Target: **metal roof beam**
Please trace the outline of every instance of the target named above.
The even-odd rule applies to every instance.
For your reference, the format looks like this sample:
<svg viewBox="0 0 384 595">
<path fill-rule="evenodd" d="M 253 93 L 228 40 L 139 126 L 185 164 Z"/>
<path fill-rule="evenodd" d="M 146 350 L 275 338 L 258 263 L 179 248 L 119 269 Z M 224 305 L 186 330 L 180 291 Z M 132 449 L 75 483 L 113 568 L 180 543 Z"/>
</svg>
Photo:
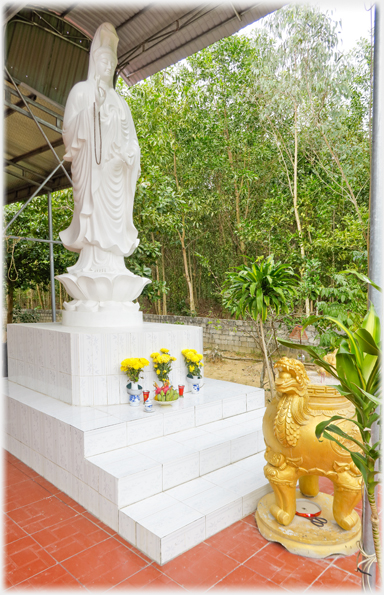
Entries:
<svg viewBox="0 0 384 595">
<path fill-rule="evenodd" d="M 15 172 L 10 171 L 6 171 L 5 173 L 12 176 L 13 177 L 20 179 L 24 181 L 28 181 L 28 183 L 33 185 L 36 186 L 41 187 L 40 183 L 32 179 L 20 174 L 18 174 Z M 49 187 L 45 185 L 45 186 L 48 190 L 50 189 Z M 43 186 L 44 188 L 44 183 Z"/>
<path fill-rule="evenodd" d="M 5 196 L 6 202 L 8 204 L 17 202 L 21 202 L 27 200 L 35 190 L 34 186 L 28 184 L 28 180 L 24 177 L 25 184 L 12 190 L 8 190 Z M 58 174 L 52 177 L 50 184 L 51 184 L 51 190 L 56 192 L 70 187 L 69 183 L 66 176 Z M 46 194 L 46 191 L 42 192 Z"/>
<path fill-rule="evenodd" d="M 9 159 L 4 159 L 5 163 L 5 167 L 11 166 L 17 168 L 21 170 L 27 174 L 30 174 L 35 176 L 41 179 L 41 180 L 45 180 L 46 176 L 42 175 L 39 173 L 27 167 L 17 164 L 12 163 Z M 11 172 L 6 170 L 6 173 L 11 173 Z"/>
<path fill-rule="evenodd" d="M 21 161 L 28 160 L 30 158 L 48 151 L 50 150 L 50 147 L 46 144 L 24 154 L 15 157 L 9 160 L 9 163 L 15 164 Z M 51 143 L 52 147 L 55 148 L 60 146 L 64 144 L 63 139 L 61 138 Z"/>
<path fill-rule="evenodd" d="M 32 95 L 30 96 L 23 95 L 24 98 L 27 103 L 54 117 L 57 120 L 63 121 L 63 115 L 56 112 L 32 99 Z M 9 92 L 13 95 L 17 97 L 18 93 L 13 89 L 9 89 Z M 18 105 L 19 103 L 23 104 L 23 101 L 13 105 Z M 34 95 L 34 96 L 36 100 L 36 95 Z"/>
<path fill-rule="evenodd" d="M 17 105 L 4 101 L 4 105 L 8 107 L 11 111 L 15 111 L 25 116 L 30 119 L 35 120 L 35 121 L 60 134 L 62 134 L 62 129 L 61 129 L 54 125 L 40 118 L 25 111 L 21 108 L 17 107 Z"/>
<path fill-rule="evenodd" d="M 140 55 L 145 52 L 151 49 L 160 42 L 181 30 L 191 23 L 199 19 L 213 11 L 216 7 L 210 8 L 204 12 L 205 5 L 199 5 L 199 6 L 186 13 L 179 18 L 173 21 L 149 37 L 118 57 L 119 61 L 126 65 L 132 58 L 132 55 L 137 51 L 141 49 Z M 180 21 L 187 18 L 190 17 L 186 22 L 180 25 Z M 151 42 L 157 42 L 147 48 L 144 47 Z M 119 63 L 119 70 L 121 70 L 121 66 Z M 169 30 L 172 26 L 174 29 Z"/>
<path fill-rule="evenodd" d="M 70 5 L 67 9 L 60 14 L 60 17 L 63 18 L 77 6 L 77 3 L 73 3 L 75 4 Z"/>
<path fill-rule="evenodd" d="M 4 117 L 5 119 L 11 115 L 13 112 L 14 114 L 14 110 L 10 109 L 6 109 L 4 113 Z M 20 99 L 20 101 L 16 102 L 15 106 L 20 107 L 24 104 L 23 103 Z M 36 95 L 32 95 L 32 94 L 28 96 L 28 98 L 34 100 L 36 99 Z M 10 90 L 12 94 L 12 92 L 10 89 L 9 92 Z"/>
<path fill-rule="evenodd" d="M 189 45 L 192 41 L 189 41 L 181 45 L 158 57 L 154 60 L 145 64 L 139 68 L 135 71 L 127 74 L 124 73 L 127 79 L 135 74 L 142 69 L 152 65 L 170 55 L 175 52 L 179 51 L 184 47 Z M 129 62 L 129 60 L 133 60 L 140 55 L 140 56 L 147 51 L 149 51 L 161 42 L 160 41 L 145 49 L 137 56 L 125 60 L 125 64 L 119 67 L 119 71 L 123 70 L 123 69 Z M 237 18 L 236 14 L 235 16 L 230 17 L 224 21 L 220 22 L 217 26 L 210 29 L 211 32 L 218 28 L 222 27 L 225 24 L 227 24 Z M 241 17 L 254 8 L 255 8 L 255 5 L 241 12 L 239 16 Z M 179 31 L 179 29 L 169 32 L 169 37 L 173 35 Z M 201 16 L 205 16 L 209 13 L 205 13 Z M 184 26 L 180 26 L 181 30 Z M 137 50 L 137 48 L 134 49 Z"/>
<path fill-rule="evenodd" d="M 54 175 L 59 168 L 63 166 L 64 160 L 62 160 L 46 179 L 32 195 L 24 204 L 14 216 L 11 220 L 6 226 L 3 230 L 4 235 L 6 231 L 12 224 L 21 213 L 28 205 L 39 192 Z"/>
<path fill-rule="evenodd" d="M 50 240 L 34 238 L 17 236 L 12 235 L 8 235 L 7 234 L 6 239 L 15 239 L 23 241 L 38 242 L 53 244 L 63 245 L 61 241 Z"/>
<path fill-rule="evenodd" d="M 124 27 L 129 23 L 132 23 L 135 19 L 143 14 L 153 7 L 153 6 L 154 5 L 150 4 L 149 5 L 145 7 L 126 20 L 115 27 L 116 32 L 120 30 Z"/>
<path fill-rule="evenodd" d="M 52 146 L 48 138 L 31 110 L 10 74 L 7 68 L 5 67 L 6 74 L 12 83 L 17 92 L 19 96 L 24 102 L 31 116 L 35 122 L 38 128 L 45 139 L 51 150 L 60 165 L 56 168 L 61 167 L 64 173 L 69 181 L 71 186 L 73 186 L 73 182 L 72 182 L 71 178 L 63 165 L 64 161 L 63 159 L 62 162 Z M 23 110 L 19 110 L 23 113 Z"/>
</svg>

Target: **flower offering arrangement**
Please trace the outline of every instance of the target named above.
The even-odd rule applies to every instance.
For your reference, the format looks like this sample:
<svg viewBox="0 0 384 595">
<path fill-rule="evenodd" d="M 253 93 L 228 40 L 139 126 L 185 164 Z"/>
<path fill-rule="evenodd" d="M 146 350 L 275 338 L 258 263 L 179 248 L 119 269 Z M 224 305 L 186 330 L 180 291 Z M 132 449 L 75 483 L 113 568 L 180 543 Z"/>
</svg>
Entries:
<svg viewBox="0 0 384 595">
<path fill-rule="evenodd" d="M 200 379 L 202 376 L 201 369 L 203 366 L 203 355 L 198 353 L 195 349 L 185 349 L 181 352 L 184 358 L 185 362 L 188 369 L 188 377 L 196 376 Z"/>
<path fill-rule="evenodd" d="M 149 366 L 149 361 L 144 358 L 126 358 L 121 363 L 121 371 L 125 372 L 129 380 L 134 383 L 138 383 L 140 375 L 143 371 L 144 367 Z"/>
<path fill-rule="evenodd" d="M 163 382 L 169 381 L 169 375 L 171 371 L 172 363 L 174 361 L 176 361 L 176 358 L 170 355 L 168 349 L 164 348 L 160 349 L 160 353 L 156 352 L 152 353 L 150 357 L 152 358 L 155 371 L 159 380 Z"/>
</svg>

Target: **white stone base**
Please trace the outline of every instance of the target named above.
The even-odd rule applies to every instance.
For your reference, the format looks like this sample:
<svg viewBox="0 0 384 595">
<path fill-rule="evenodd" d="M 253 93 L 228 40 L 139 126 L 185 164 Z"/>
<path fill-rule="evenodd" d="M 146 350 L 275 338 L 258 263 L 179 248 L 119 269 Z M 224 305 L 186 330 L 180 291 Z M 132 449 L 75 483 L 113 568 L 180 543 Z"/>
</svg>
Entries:
<svg viewBox="0 0 384 595">
<path fill-rule="evenodd" d="M 143 313 L 140 311 L 128 312 L 130 311 L 100 311 L 96 312 L 76 311 L 63 310 L 62 317 L 62 325 L 69 327 L 83 327 L 87 328 L 92 327 L 100 328 L 109 327 L 117 327 L 121 329 L 125 327 L 140 327 L 143 323 Z"/>
<path fill-rule="evenodd" d="M 144 388 L 154 394 L 154 383 L 157 379 L 150 356 L 154 352 L 164 348 L 169 349 L 172 356 L 178 358 L 173 363 L 170 378 L 172 384 L 176 387 L 180 384 L 187 385 L 187 371 L 181 351 L 190 347 L 201 353 L 203 349 L 202 327 L 152 323 L 144 323 L 140 326 L 132 327 L 109 328 L 101 327 L 65 326 L 59 323 L 8 324 L 7 338 L 8 342 L 8 366 L 9 380 L 23 386 L 60 400 L 68 404 L 80 406 L 112 405 L 129 402 L 126 387 L 128 380 L 126 376 L 120 369 L 121 360 L 131 357 L 144 357 L 150 362 L 139 382 Z M 70 313 L 81 315 L 79 311 Z"/>
</svg>

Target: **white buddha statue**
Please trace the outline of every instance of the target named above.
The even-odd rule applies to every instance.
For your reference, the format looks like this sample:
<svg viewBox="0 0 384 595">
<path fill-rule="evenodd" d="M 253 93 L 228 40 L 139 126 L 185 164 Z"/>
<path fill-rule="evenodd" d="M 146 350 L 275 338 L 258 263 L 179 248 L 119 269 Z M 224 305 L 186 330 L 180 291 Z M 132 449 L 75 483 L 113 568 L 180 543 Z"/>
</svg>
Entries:
<svg viewBox="0 0 384 595">
<path fill-rule="evenodd" d="M 68 273 L 57 276 L 74 300 L 64 304 L 66 312 L 99 312 L 103 311 L 138 312 L 140 306 L 131 302 L 140 295 L 149 280 L 135 275 L 125 267 L 124 258 L 132 254 L 139 243 L 132 216 L 136 183 L 140 173 L 140 150 L 133 121 L 127 104 L 113 89 L 113 78 L 117 62 L 117 49 L 118 39 L 114 26 L 104 22 L 96 31 L 91 47 L 87 80 L 76 84 L 69 94 L 64 114 L 63 137 L 66 151 L 64 159 L 71 162 L 73 186 L 74 210 L 72 221 L 69 227 L 60 233 L 61 240 L 68 250 L 80 253 L 75 265 L 68 268 Z M 63 314 L 63 324 L 73 324 L 76 317 Z"/>
</svg>

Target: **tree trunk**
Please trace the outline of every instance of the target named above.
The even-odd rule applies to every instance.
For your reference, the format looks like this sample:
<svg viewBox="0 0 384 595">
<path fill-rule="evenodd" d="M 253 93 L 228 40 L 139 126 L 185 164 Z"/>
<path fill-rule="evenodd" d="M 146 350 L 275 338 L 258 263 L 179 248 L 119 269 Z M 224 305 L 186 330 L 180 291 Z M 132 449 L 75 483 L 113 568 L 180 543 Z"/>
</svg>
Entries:
<svg viewBox="0 0 384 595">
<path fill-rule="evenodd" d="M 259 320 L 261 339 L 263 354 L 264 359 L 270 386 L 271 398 L 274 398 L 275 395 L 274 390 L 274 384 L 273 375 L 270 366 L 269 359 L 265 342 L 263 323 L 261 318 L 259 314 Z"/>
<path fill-rule="evenodd" d="M 382 576 L 381 548 L 380 543 L 380 523 L 376 504 L 374 491 L 370 494 L 367 489 L 368 499 L 371 509 L 371 519 L 373 538 L 376 557 L 377 563 L 379 570 L 380 576 Z"/>
<path fill-rule="evenodd" d="M 262 367 L 262 368 L 260 376 L 260 388 L 264 389 L 264 385 L 265 369 L 265 364 L 263 360 Z"/>
<path fill-rule="evenodd" d="M 189 249 L 187 253 L 188 255 L 189 273 L 192 284 L 192 288 L 194 300 L 195 308 L 197 303 L 196 284 L 196 276 L 193 269 L 191 259 L 191 249 Z"/>
<path fill-rule="evenodd" d="M 185 217 L 183 213 L 182 220 L 182 234 L 177 230 L 181 244 L 185 276 L 188 288 L 190 309 L 191 313 L 195 313 L 195 306 L 193 288 L 192 280 L 189 273 L 187 256 L 185 244 Z M 174 174 L 177 190 L 179 193 L 180 187 L 177 172 L 177 167 L 176 154 L 175 150 L 173 151 L 174 157 Z"/>
<path fill-rule="evenodd" d="M 7 324 L 11 324 L 13 321 L 13 317 L 14 295 L 14 284 L 8 280 L 7 285 Z"/>
<path fill-rule="evenodd" d="M 184 267 L 184 271 L 189 293 L 189 298 L 190 310 L 191 314 L 195 312 L 195 307 L 193 287 L 192 281 L 190 277 L 188 263 L 187 254 L 185 244 L 185 236 L 184 219 L 183 215 L 183 229 L 182 234 L 177 230 L 181 242 L 182 252 Z"/>
<path fill-rule="evenodd" d="M 224 132 L 227 142 L 227 152 L 230 165 L 232 171 L 234 176 L 235 205 L 236 220 L 238 228 L 240 229 L 241 220 L 240 211 L 240 194 L 242 189 L 243 183 L 243 176 L 240 183 L 240 188 L 238 187 L 235 175 L 235 169 L 234 165 L 232 152 L 229 145 L 229 133 L 227 123 L 227 115 L 225 107 L 224 109 L 225 123 L 225 127 Z M 240 238 L 239 243 L 240 251 L 241 251 L 244 264 L 246 264 L 245 250 L 245 246 L 244 242 Z"/>
<path fill-rule="evenodd" d="M 297 202 L 297 194 L 298 160 L 298 140 L 297 117 L 297 106 L 295 102 L 294 113 L 294 120 L 295 124 L 294 129 L 294 142 L 295 146 L 294 151 L 294 169 L 293 192 L 293 196 L 294 210 L 297 227 L 299 235 L 300 251 L 301 255 L 304 260 L 305 256 L 305 251 L 303 243 L 302 229 L 301 224 Z M 306 316 L 309 317 L 310 313 L 309 298 L 305 298 L 305 306 Z"/>
<path fill-rule="evenodd" d="M 41 309 L 44 310 L 44 306 L 43 302 L 42 297 L 39 286 L 40 285 L 36 284 L 36 287 L 40 304 Z"/>
<path fill-rule="evenodd" d="M 162 264 L 162 279 L 164 284 L 164 288 L 165 290 L 165 284 L 166 280 L 165 275 L 165 271 L 164 252 L 164 248 L 163 244 L 161 244 Z M 163 311 L 163 315 L 167 315 L 167 308 L 166 293 L 164 290 L 163 292 L 162 296 L 163 300 L 162 307 Z"/>
</svg>

